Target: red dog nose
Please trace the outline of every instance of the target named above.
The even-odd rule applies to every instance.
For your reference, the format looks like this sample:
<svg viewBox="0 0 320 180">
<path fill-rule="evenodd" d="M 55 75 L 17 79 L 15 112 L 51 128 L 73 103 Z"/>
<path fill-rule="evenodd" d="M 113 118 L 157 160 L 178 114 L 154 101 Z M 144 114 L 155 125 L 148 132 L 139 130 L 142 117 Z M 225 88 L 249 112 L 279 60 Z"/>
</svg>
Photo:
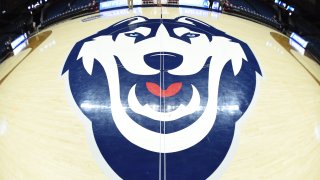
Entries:
<svg viewBox="0 0 320 180">
<path fill-rule="evenodd" d="M 146 86 L 149 92 L 150 92 L 156 96 L 161 97 L 170 97 L 175 95 L 181 90 L 182 86 L 182 82 L 177 82 L 170 85 L 168 87 L 166 90 L 162 90 L 158 84 L 150 82 L 146 82 Z"/>
</svg>

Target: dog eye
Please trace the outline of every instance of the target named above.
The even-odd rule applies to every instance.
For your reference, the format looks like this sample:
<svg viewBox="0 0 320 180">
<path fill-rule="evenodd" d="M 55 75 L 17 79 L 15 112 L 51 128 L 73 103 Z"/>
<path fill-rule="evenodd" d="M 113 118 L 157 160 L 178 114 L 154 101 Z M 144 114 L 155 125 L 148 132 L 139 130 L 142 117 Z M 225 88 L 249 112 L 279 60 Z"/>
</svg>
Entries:
<svg viewBox="0 0 320 180">
<path fill-rule="evenodd" d="M 184 36 L 190 38 L 194 38 L 200 36 L 200 34 L 196 33 L 191 33 L 189 32 L 183 35 Z"/>
<path fill-rule="evenodd" d="M 125 33 L 126 36 L 130 37 L 134 37 L 143 36 L 143 35 L 137 32 L 132 32 L 134 33 Z"/>
</svg>

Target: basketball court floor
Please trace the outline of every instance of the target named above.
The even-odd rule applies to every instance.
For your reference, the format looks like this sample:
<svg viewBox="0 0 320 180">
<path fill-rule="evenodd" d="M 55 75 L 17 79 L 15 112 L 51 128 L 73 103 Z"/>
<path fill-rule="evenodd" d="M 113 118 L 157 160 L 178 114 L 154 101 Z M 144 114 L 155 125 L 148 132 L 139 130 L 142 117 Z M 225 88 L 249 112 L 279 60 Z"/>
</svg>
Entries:
<svg viewBox="0 0 320 180">
<path fill-rule="evenodd" d="M 288 37 L 268 27 L 237 17 L 199 9 L 166 7 L 144 7 L 131 10 L 123 9 L 103 12 L 60 22 L 44 29 L 29 39 L 27 48 L 0 64 L 0 179 L 6 180 L 21 179 L 78 179 L 273 179 L 320 179 L 320 66 L 311 58 L 298 52 L 290 46 Z"/>
</svg>

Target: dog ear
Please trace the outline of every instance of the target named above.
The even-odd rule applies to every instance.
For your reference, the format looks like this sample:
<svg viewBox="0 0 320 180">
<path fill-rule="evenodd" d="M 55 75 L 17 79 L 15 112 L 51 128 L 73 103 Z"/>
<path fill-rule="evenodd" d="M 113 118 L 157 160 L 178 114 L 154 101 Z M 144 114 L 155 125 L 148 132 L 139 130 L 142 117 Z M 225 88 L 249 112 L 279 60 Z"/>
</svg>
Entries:
<svg viewBox="0 0 320 180">
<path fill-rule="evenodd" d="M 201 25 L 200 26 L 210 27 L 210 25 L 202 21 L 195 19 L 191 17 L 184 16 L 180 16 L 176 18 L 175 17 L 175 21 L 183 23 L 191 24 L 192 25 L 197 26 Z"/>
<path fill-rule="evenodd" d="M 92 41 L 85 42 L 81 48 L 78 55 L 77 60 L 81 59 L 82 57 L 83 64 L 88 74 L 92 75 L 93 66 L 94 62 L 95 59 L 99 61 L 105 60 L 106 58 L 109 59 L 113 59 L 114 51 L 114 42 L 111 35 L 106 35 L 108 36 L 100 36 L 96 38 Z"/>
</svg>

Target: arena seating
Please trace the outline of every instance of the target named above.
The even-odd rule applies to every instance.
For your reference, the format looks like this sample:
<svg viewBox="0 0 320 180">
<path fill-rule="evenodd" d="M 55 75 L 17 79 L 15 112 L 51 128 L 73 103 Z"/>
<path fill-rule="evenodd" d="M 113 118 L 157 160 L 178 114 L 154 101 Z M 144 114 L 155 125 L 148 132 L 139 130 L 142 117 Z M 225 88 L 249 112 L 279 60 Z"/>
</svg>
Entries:
<svg viewBox="0 0 320 180">
<path fill-rule="evenodd" d="M 79 8 L 84 7 L 87 5 L 90 5 L 88 6 L 93 5 L 91 4 L 95 1 L 89 0 L 74 0 L 71 4 L 71 9 L 75 9 Z"/>
<path fill-rule="evenodd" d="M 0 63 L 1 63 L 9 56 L 11 52 L 10 51 L 6 46 L 5 44 L 6 42 L 9 38 L 9 36 L 7 35 L 3 35 L 5 36 L 0 36 Z"/>
<path fill-rule="evenodd" d="M 98 10 L 98 0 L 67 0 L 69 1 L 64 1 L 52 4 L 48 3 L 47 6 L 42 9 L 42 19 L 40 28 L 44 27 L 55 22 L 71 17 L 89 12 L 93 12 L 97 10 Z"/>
<path fill-rule="evenodd" d="M 19 36 L 23 34 L 25 34 L 29 37 L 34 31 L 35 30 L 33 24 L 33 17 L 31 13 L 21 13 L 20 15 L 11 20 L 9 24 L 5 25 L 4 27 L 0 27 L 0 63 L 4 61 L 8 56 L 12 54 L 12 50 L 10 44 L 6 46 L 6 42 L 11 41 L 15 39 Z"/>
<path fill-rule="evenodd" d="M 312 23 L 310 23 L 300 16 L 296 15 L 292 16 L 292 21 L 295 23 L 289 27 L 291 30 L 298 34 L 304 39 L 309 42 L 306 48 L 313 56 L 314 54 L 314 58 L 320 63 L 320 32 L 319 28 L 315 27 Z"/>
<path fill-rule="evenodd" d="M 51 19 L 55 17 L 60 14 L 62 14 L 67 8 L 67 4 L 69 3 L 65 2 L 59 2 L 59 3 L 51 5 L 48 9 L 47 12 L 46 17 L 47 19 Z"/>
<path fill-rule="evenodd" d="M 320 62 L 320 38 L 318 37 L 312 36 L 308 36 L 310 37 L 304 37 L 308 42 L 309 40 L 309 42 L 306 48 L 312 55 L 317 61 L 319 64 Z"/>
<path fill-rule="evenodd" d="M 273 9 L 268 7 L 266 3 L 261 1 L 253 0 L 230 0 L 230 7 L 226 8 L 229 12 L 237 14 L 243 17 L 255 20 L 262 22 L 271 26 L 279 30 L 282 28 L 280 23 L 276 21 L 274 17 L 275 13 Z M 289 27 L 290 31 L 295 31 L 305 39 L 310 42 L 306 48 L 320 64 L 320 31 L 311 24 L 306 21 L 299 16 L 294 19 L 295 25 L 294 27 L 291 26 Z"/>
<path fill-rule="evenodd" d="M 269 18 L 273 18 L 275 14 L 275 12 L 269 7 L 268 9 L 268 4 L 265 3 L 265 2 L 254 0 L 246 0 L 249 5 L 258 13 L 265 17 Z"/>
<path fill-rule="evenodd" d="M 223 13 L 235 15 L 244 18 L 268 25 L 276 29 L 281 30 L 283 25 L 279 22 L 274 18 L 276 14 L 270 5 L 268 5 L 266 1 L 254 0 L 224 0 L 223 9 Z M 99 0 L 67 0 L 65 1 L 56 1 L 56 3 L 48 4 L 42 10 L 42 15 L 40 27 L 41 28 L 64 19 L 79 15 L 97 11 L 98 10 Z M 298 22 L 296 26 L 289 26 L 290 30 L 295 32 L 310 42 L 306 49 L 316 56 L 314 57 L 319 60 L 320 64 L 320 38 L 320 34 L 315 34 L 316 29 L 306 23 L 304 19 L 296 19 L 293 21 Z M 4 45 L 5 40 L 7 37 L 2 36 L 0 39 L 0 63 L 4 56 L 8 56 L 8 49 Z M 16 33 L 20 33 L 24 25 L 21 23 L 17 23 L 20 25 L 15 25 L 16 29 Z M 143 5 L 153 5 L 155 1 L 151 0 L 142 0 Z M 179 0 L 168 0 L 167 3 L 171 5 L 179 5 Z"/>
<path fill-rule="evenodd" d="M 245 1 L 243 0 L 231 0 L 228 2 L 234 6 L 240 9 L 251 12 L 255 12 L 254 8 L 249 4 Z"/>
<path fill-rule="evenodd" d="M 269 8 L 265 8 L 259 7 L 263 5 L 250 5 L 255 3 L 248 2 L 245 0 L 231 0 L 224 4 L 223 3 L 224 11 L 225 13 L 229 13 L 231 14 L 240 16 L 247 19 L 253 20 L 257 22 L 266 24 L 277 29 L 281 29 L 281 24 L 278 22 L 273 18 L 275 14 L 271 9 L 269 10 L 265 10 Z"/>
</svg>

